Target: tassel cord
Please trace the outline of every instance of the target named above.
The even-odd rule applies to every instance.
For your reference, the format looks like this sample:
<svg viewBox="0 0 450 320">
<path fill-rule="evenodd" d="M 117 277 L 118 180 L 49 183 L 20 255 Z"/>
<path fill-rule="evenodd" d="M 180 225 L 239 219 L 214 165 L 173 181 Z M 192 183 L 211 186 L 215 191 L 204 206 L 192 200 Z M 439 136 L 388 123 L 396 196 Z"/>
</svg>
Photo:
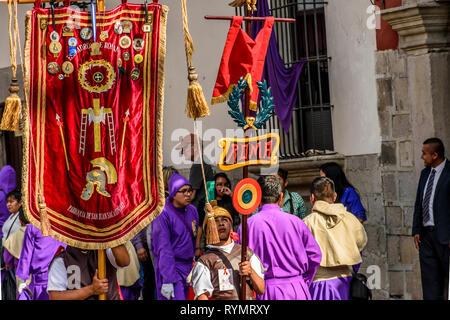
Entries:
<svg viewBox="0 0 450 320">
<path fill-rule="evenodd" d="M 9 18 L 10 56 L 13 79 L 13 83 L 17 83 L 17 63 L 16 59 L 18 50 L 19 53 L 20 65 L 23 79 L 26 80 L 26 74 L 24 64 L 24 60 L 22 52 L 18 20 L 18 8 L 17 6 L 18 0 L 9 0 L 8 3 Z M 51 226 L 46 213 L 46 207 L 43 192 L 43 186 L 39 182 L 37 186 L 39 209 L 41 216 L 41 230 L 44 236 L 48 235 L 51 229 Z M 36 152 L 34 146 L 34 141 L 31 129 L 30 127 L 31 148 L 33 155 L 34 164 L 37 168 Z M 29 105 L 29 91 L 26 85 L 24 87 L 24 101 L 27 109 Z M 12 11 L 12 3 L 14 6 L 14 15 Z M 13 28 L 12 26 L 11 28 L 13 16 L 14 16 Z M 17 86 L 13 90 L 19 91 Z"/>
<path fill-rule="evenodd" d="M 189 31 L 187 14 L 186 1 L 187 0 L 181 0 L 182 13 L 183 23 L 183 28 L 185 44 L 186 61 L 188 73 L 193 66 L 192 61 L 192 57 L 194 50 L 194 46 L 192 38 Z"/>
</svg>

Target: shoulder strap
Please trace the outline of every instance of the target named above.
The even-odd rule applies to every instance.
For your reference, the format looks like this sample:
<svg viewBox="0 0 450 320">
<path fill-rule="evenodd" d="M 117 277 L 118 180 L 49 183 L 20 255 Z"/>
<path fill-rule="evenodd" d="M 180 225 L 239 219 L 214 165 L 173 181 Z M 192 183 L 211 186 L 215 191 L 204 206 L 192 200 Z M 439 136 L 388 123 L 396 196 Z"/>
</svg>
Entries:
<svg viewBox="0 0 450 320">
<path fill-rule="evenodd" d="M 17 213 L 17 215 L 11 225 L 9 229 L 7 234 L 6 239 L 9 237 L 11 230 L 14 225 L 14 224 L 16 221 L 19 215 L 19 213 Z"/>
<path fill-rule="evenodd" d="M 292 193 L 289 199 L 290 207 L 290 213 L 292 214 L 294 213 L 294 209 L 292 197 Z"/>
</svg>

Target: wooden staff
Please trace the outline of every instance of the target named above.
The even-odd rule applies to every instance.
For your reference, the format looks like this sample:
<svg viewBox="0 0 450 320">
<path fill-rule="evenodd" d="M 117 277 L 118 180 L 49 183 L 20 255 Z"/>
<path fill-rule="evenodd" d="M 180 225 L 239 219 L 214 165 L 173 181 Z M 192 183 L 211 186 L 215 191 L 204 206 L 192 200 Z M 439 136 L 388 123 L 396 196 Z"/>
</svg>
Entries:
<svg viewBox="0 0 450 320">
<path fill-rule="evenodd" d="M 242 215 L 242 243 L 241 260 L 242 262 L 247 260 L 247 246 L 248 242 L 247 227 L 247 215 Z M 246 31 L 249 36 L 251 36 L 251 21 L 264 21 L 266 17 L 253 17 L 253 12 L 245 7 L 245 16 L 243 19 L 246 23 Z M 250 109 L 250 93 L 248 85 L 245 90 L 244 101 L 244 116 L 246 119 L 249 115 Z M 246 276 L 241 276 L 241 300 L 246 300 Z M 205 19 L 212 20 L 231 20 L 234 18 L 230 16 L 205 16 Z M 284 18 L 276 18 L 275 21 L 278 22 L 296 22 L 296 19 Z M 248 178 L 248 166 L 243 166 L 243 179 Z M 253 128 L 249 127 L 244 130 L 246 139 L 249 136 L 248 130 Z"/>
<path fill-rule="evenodd" d="M 106 263 L 105 250 L 98 250 L 98 278 L 100 279 L 104 279 L 106 276 Z M 99 296 L 99 300 L 106 300 L 106 294 L 100 294 Z"/>
<path fill-rule="evenodd" d="M 248 216 L 243 214 L 242 219 L 242 241 L 241 262 L 247 261 L 247 246 L 248 242 L 247 227 L 247 220 Z M 250 112 L 250 93 L 249 86 L 245 89 L 244 102 L 244 117 L 247 118 Z M 251 20 L 247 18 L 252 17 L 253 13 L 252 11 L 245 8 L 245 11 L 247 19 L 244 18 L 246 25 L 246 31 L 249 36 L 251 36 L 251 31 L 252 27 Z M 246 277 L 244 274 L 241 281 L 241 300 L 246 300 Z M 248 166 L 243 166 L 243 179 L 248 178 Z M 246 128 L 248 129 L 244 129 L 245 137 L 249 137 L 249 131 L 250 127 Z"/>
<path fill-rule="evenodd" d="M 106 276 L 106 263 L 105 250 L 98 250 L 98 278 L 103 280 Z M 98 12 L 103 11 L 105 11 L 104 0 L 97 0 L 97 10 Z M 99 296 L 99 300 L 106 300 L 106 294 L 102 294 L 100 295 Z M 123 145 L 123 139 L 122 141 L 122 147 Z M 124 128 L 124 132 L 125 134 L 125 130 Z"/>
</svg>

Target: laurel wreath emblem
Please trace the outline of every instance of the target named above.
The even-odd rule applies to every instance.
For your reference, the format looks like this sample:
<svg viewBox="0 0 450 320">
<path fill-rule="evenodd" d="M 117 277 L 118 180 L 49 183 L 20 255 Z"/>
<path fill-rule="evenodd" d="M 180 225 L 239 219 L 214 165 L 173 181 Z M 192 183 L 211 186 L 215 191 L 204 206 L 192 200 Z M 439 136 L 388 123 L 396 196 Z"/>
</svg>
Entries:
<svg viewBox="0 0 450 320">
<path fill-rule="evenodd" d="M 233 86 L 233 89 L 229 96 L 228 102 L 227 103 L 231 110 L 228 111 L 228 113 L 232 118 L 235 123 L 240 127 L 247 129 L 249 126 L 256 130 L 262 128 L 266 122 L 270 119 L 275 106 L 273 102 L 273 98 L 271 92 L 271 88 L 268 89 L 266 79 L 262 82 L 256 81 L 257 85 L 261 93 L 261 105 L 257 114 L 255 118 L 251 117 L 245 118 L 240 109 L 239 105 L 242 95 L 243 91 L 248 85 L 247 81 L 242 77 L 238 80 L 238 84 Z"/>
</svg>

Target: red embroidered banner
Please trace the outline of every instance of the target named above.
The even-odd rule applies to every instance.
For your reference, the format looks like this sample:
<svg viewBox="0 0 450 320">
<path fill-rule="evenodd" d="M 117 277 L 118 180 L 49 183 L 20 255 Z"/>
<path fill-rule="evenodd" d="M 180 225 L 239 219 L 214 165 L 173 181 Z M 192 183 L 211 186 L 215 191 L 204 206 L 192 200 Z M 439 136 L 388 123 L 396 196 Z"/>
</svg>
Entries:
<svg viewBox="0 0 450 320">
<path fill-rule="evenodd" d="M 40 227 L 40 206 L 45 208 L 51 225 L 51 235 L 67 244 L 86 249 L 103 249 L 121 244 L 130 239 L 157 216 L 165 205 L 162 176 L 162 128 L 167 7 L 156 3 L 148 5 L 147 13 L 144 5 L 124 3 L 109 11 L 98 13 L 94 25 L 89 13 L 66 8 L 55 8 L 55 18 L 53 22 L 51 10 L 38 8 L 27 13 L 26 84 L 29 94 L 25 131 L 23 192 L 26 215 L 34 225 Z M 39 193 L 44 196 L 45 204 L 39 202 Z"/>
</svg>

